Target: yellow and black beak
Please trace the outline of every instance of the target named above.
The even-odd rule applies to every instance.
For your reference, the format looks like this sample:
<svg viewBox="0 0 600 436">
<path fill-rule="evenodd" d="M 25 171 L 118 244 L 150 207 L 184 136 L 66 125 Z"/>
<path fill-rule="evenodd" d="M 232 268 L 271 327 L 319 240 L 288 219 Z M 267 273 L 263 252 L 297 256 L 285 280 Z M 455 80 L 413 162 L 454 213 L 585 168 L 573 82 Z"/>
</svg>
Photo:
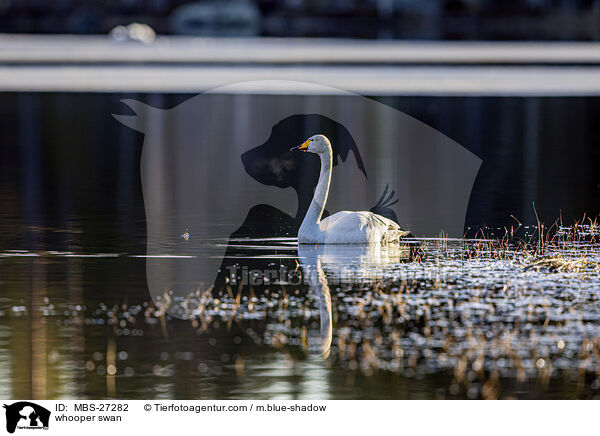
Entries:
<svg viewBox="0 0 600 436">
<path fill-rule="evenodd" d="M 302 144 L 298 146 L 291 148 L 290 151 L 304 151 L 308 150 L 309 143 L 311 142 L 311 139 L 308 139 Z"/>
</svg>

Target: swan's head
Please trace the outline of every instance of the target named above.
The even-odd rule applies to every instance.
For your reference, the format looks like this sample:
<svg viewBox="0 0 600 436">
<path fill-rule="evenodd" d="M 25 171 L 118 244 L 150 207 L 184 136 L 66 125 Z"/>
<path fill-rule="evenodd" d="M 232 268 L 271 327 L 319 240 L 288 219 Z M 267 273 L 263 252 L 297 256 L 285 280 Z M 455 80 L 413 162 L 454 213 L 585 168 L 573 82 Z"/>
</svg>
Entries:
<svg viewBox="0 0 600 436">
<path fill-rule="evenodd" d="M 291 149 L 290 151 L 302 151 L 320 154 L 331 152 L 331 146 L 330 142 L 327 137 L 321 134 L 317 134 L 310 137 L 305 142 L 298 146 Z"/>
</svg>

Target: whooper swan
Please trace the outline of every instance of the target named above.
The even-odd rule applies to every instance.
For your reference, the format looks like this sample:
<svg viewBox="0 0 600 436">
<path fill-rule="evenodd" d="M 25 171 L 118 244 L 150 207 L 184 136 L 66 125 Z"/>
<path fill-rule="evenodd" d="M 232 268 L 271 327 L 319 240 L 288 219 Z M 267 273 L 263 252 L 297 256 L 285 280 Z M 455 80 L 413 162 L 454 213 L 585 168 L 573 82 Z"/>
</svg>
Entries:
<svg viewBox="0 0 600 436">
<path fill-rule="evenodd" d="M 320 176 L 309 208 L 298 232 L 298 244 L 385 244 L 397 242 L 403 237 L 410 234 L 393 221 L 380 215 L 367 211 L 352 212 L 348 211 L 341 211 L 321 220 L 322 214 L 327 200 L 331 177 L 332 165 L 332 150 L 330 142 L 324 135 L 319 134 L 311 137 L 299 146 L 293 148 L 289 151 L 301 151 L 315 153 L 320 157 L 321 163 Z"/>
</svg>

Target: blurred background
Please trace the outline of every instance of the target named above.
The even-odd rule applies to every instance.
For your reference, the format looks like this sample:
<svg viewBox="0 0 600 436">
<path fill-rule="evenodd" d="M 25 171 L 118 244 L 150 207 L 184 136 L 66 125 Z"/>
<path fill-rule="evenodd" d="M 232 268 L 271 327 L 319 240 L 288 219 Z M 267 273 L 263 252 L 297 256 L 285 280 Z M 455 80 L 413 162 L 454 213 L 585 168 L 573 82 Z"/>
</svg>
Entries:
<svg viewBox="0 0 600 436">
<path fill-rule="evenodd" d="M 1 0 L 0 5 L 0 32 L 33 33 L 105 34 L 118 25 L 139 22 L 150 26 L 156 33 L 174 35 L 316 37 L 454 39 L 461 40 L 596 40 L 600 37 L 600 1 L 594 0 L 339 0 L 217 0 L 197 1 L 175 0 L 108 0 L 104 1 L 58 0 L 50 2 L 39 0 Z"/>
</svg>

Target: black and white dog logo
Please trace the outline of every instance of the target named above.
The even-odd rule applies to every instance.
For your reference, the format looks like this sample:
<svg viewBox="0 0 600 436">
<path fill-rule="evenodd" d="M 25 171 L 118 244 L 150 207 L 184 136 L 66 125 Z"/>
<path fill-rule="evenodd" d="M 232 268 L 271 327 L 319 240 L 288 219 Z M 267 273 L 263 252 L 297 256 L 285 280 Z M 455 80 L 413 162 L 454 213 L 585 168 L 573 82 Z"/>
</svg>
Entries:
<svg viewBox="0 0 600 436">
<path fill-rule="evenodd" d="M 16 429 L 48 429 L 50 416 L 51 412 L 43 407 L 31 402 L 23 401 L 3 406 L 6 410 L 6 430 L 10 433 L 14 433 Z"/>
</svg>

